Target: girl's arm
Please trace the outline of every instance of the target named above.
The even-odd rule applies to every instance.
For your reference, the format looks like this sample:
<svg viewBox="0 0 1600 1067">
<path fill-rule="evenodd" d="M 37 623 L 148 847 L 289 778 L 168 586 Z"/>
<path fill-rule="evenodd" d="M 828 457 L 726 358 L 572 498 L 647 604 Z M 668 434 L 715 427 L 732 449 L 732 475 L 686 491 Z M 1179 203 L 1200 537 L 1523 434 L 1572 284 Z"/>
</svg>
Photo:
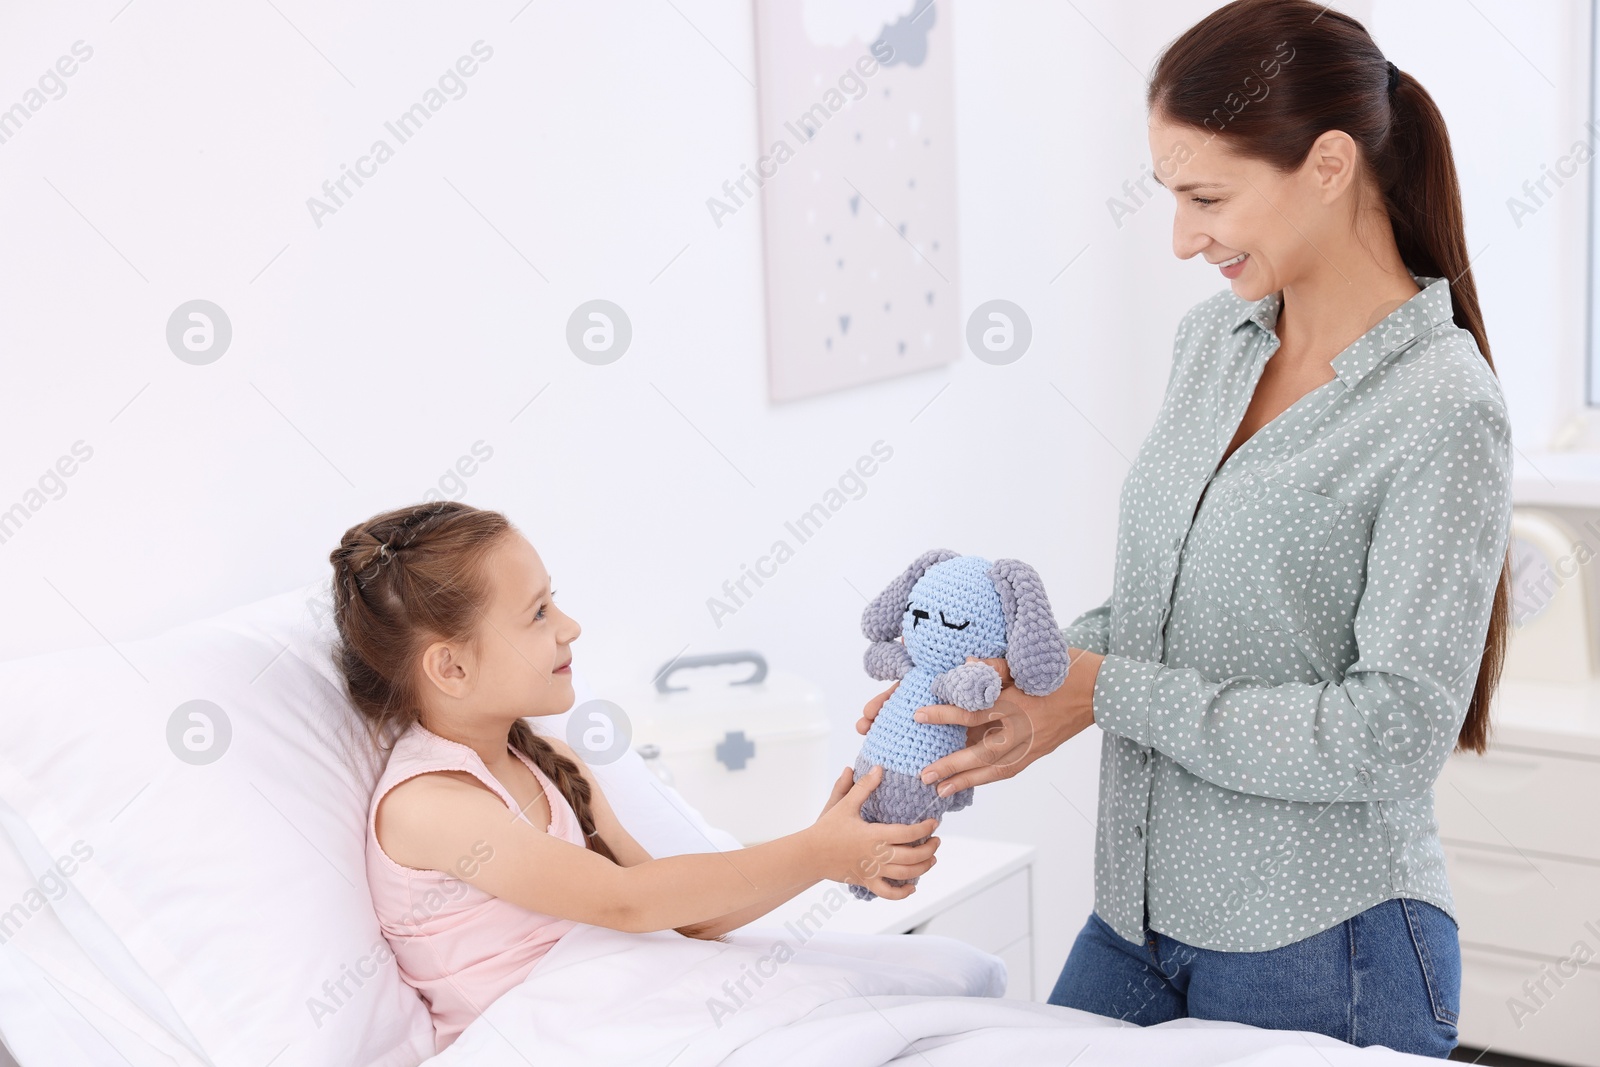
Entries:
<svg viewBox="0 0 1600 1067">
<path fill-rule="evenodd" d="M 696 937 L 711 938 L 741 927 L 766 915 L 798 894 L 810 889 L 823 879 L 817 879 L 795 889 L 783 892 L 740 910 L 691 927 L 679 928 L 679 932 Z M 823 810 L 824 814 L 849 793 L 854 780 L 853 769 L 846 767 L 836 782 L 831 795 Z M 936 849 L 940 839 L 936 835 L 928 843 Z M 937 860 L 931 857 L 927 864 L 930 868 Z"/>
<path fill-rule="evenodd" d="M 904 843 L 929 837 L 939 820 L 931 818 L 914 825 L 867 823 L 860 818 L 860 805 L 882 778 L 877 770 L 854 785 L 809 828 L 747 849 L 647 859 L 627 867 L 509 817 L 503 801 L 482 786 L 439 773 L 425 773 L 393 787 L 380 804 L 380 845 L 399 864 L 453 874 L 487 892 L 539 913 L 635 933 L 676 928 L 735 915 L 763 902 L 787 899 L 823 878 L 866 884 L 881 897 L 904 898 L 914 887 L 892 887 L 884 880 L 914 878 L 929 869 L 937 841 L 913 847 Z"/>
<path fill-rule="evenodd" d="M 704 921 L 676 928 L 679 932 L 691 937 L 703 939 L 713 939 L 761 918 L 789 900 L 812 887 L 823 879 L 816 879 L 808 883 L 772 896 L 740 910 Z"/>
<path fill-rule="evenodd" d="M 590 807 L 597 831 L 617 857 L 621 866 L 630 867 L 652 860 L 652 856 L 631 836 L 615 813 L 604 793 L 597 778 L 575 750 L 559 738 L 541 734 L 557 751 L 575 763 L 591 786 Z M 675 928 L 678 932 L 690 937 L 711 939 L 766 914 L 802 890 L 782 892 L 739 911 L 705 921 Z M 837 786 L 824 811 L 844 795 L 851 783 L 846 779 L 843 792 Z M 814 880 L 801 888 L 806 890 L 818 880 Z"/>
<path fill-rule="evenodd" d="M 597 830 L 623 866 L 629 867 L 652 860 L 651 855 L 628 833 L 606 798 L 597 778 L 575 750 L 559 738 L 541 734 L 558 752 L 575 763 L 591 786 L 590 806 Z M 740 910 L 702 922 L 675 928 L 686 936 L 709 939 L 738 928 L 767 914 L 793 897 L 817 884 L 821 878 L 812 880 L 796 889 L 783 891 Z M 853 771 L 847 767 L 834 785 L 831 795 L 823 809 L 824 813 L 847 794 L 853 782 Z"/>
</svg>

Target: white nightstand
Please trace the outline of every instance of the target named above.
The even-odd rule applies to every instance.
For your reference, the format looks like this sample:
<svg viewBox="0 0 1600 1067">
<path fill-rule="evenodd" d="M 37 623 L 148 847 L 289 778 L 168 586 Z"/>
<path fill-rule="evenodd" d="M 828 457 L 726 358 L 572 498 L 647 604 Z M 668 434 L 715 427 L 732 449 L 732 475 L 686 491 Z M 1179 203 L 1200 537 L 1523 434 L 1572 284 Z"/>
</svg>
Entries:
<svg viewBox="0 0 1600 1067">
<path fill-rule="evenodd" d="M 1032 969 L 1031 876 L 1035 847 L 1012 843 L 939 834 L 938 863 L 919 880 L 915 894 L 901 900 L 858 900 L 841 883 L 823 882 L 752 923 L 748 926 L 777 926 L 796 920 L 816 906 L 830 889 L 845 895 L 844 905 L 828 917 L 825 929 L 831 932 L 887 934 L 935 934 L 959 939 L 1003 959 L 1008 970 L 1007 998 L 1032 1000 Z"/>
<path fill-rule="evenodd" d="M 1504 1053 L 1590 1067 L 1600 1066 L 1600 684 L 1536 683 L 1507 678 L 1500 687 L 1492 711 L 1493 730 L 1488 755 L 1452 755 L 1436 785 L 1436 811 L 1460 926 L 1463 972 L 1460 1043 Z"/>
</svg>

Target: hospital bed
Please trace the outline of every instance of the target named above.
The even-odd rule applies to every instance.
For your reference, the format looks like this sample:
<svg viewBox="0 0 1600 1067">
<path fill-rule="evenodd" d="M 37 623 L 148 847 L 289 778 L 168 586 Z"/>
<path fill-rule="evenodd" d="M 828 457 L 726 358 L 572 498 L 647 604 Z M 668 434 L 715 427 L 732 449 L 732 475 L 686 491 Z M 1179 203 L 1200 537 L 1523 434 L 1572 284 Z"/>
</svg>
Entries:
<svg viewBox="0 0 1600 1067">
<path fill-rule="evenodd" d="M 1317 1035 L 1187 1019 L 1147 1029 L 1069 1009 L 1006 998 L 1001 959 L 955 939 L 929 935 L 865 935 L 756 922 L 715 943 L 664 932 L 632 935 L 581 924 L 556 944 L 525 981 L 489 1005 L 452 1046 L 437 1054 L 426 1006 L 402 980 L 372 910 L 364 875 L 365 815 L 382 764 L 363 741 L 328 654 L 333 633 L 325 584 L 319 582 L 138 641 L 67 650 L 0 665 L 0 1039 L 22 1067 L 113 1064 L 140 1067 L 408 1067 L 633 1064 L 919 1064 L 1030 1063 L 1301 1064 L 1421 1062 L 1386 1049 L 1360 1049 Z M 631 753 L 593 770 L 629 830 L 654 856 L 738 847 Z"/>
</svg>

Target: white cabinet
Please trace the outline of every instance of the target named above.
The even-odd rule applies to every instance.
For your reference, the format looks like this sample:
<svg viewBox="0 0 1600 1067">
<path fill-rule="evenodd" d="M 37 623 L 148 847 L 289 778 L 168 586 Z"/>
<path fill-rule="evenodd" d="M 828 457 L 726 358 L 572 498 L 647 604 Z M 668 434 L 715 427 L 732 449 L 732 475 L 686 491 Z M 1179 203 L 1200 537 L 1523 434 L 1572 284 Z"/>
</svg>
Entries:
<svg viewBox="0 0 1600 1067">
<path fill-rule="evenodd" d="M 934 934 L 962 940 L 1005 961 L 1008 973 L 1007 998 L 1033 1000 L 1033 951 L 1031 895 L 1032 866 L 1035 853 L 1033 846 L 941 834 L 936 866 L 919 880 L 916 892 L 901 901 L 881 898 L 865 902 L 847 894 L 845 904 L 836 911 L 813 912 L 825 892 L 842 889 L 837 883 L 824 882 L 748 925 L 752 927 L 779 926 L 808 914 L 829 914 L 825 929 L 836 932 L 886 934 Z"/>
<path fill-rule="evenodd" d="M 1436 785 L 1436 809 L 1460 930 L 1463 971 L 1460 1040 L 1464 1045 L 1584 1067 L 1600 1067 L 1600 685 L 1532 682 L 1508 679 L 1502 683 L 1492 713 L 1493 730 L 1487 755 L 1452 755 Z"/>
</svg>

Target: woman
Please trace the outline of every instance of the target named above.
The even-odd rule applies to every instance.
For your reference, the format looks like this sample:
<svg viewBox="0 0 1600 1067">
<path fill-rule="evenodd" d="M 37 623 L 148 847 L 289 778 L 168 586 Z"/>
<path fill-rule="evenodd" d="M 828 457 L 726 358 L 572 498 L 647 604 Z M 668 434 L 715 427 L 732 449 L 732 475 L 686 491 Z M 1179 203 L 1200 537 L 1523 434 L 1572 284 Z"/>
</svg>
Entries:
<svg viewBox="0 0 1600 1067">
<path fill-rule="evenodd" d="M 1065 629 L 1074 663 L 1061 690 L 1042 698 L 1007 689 L 992 713 L 930 706 L 924 720 L 969 726 L 970 746 L 927 768 L 945 793 L 1009 777 L 1094 722 L 1103 730 L 1093 912 L 1074 944 L 1049 1001 L 1146 1024 L 1189 1016 L 1320 1032 L 1351 1042 L 1444 1057 L 1455 1046 L 1460 976 L 1457 929 L 1433 812 L 1433 784 L 1451 750 L 1483 752 L 1507 634 L 1511 456 L 1507 410 L 1490 357 L 1465 246 L 1460 198 L 1444 122 L 1423 86 L 1392 67 L 1356 20 L 1305 0 L 1239 0 L 1206 17 L 1167 48 L 1149 85 L 1150 146 L 1159 178 L 1175 195 L 1174 253 L 1218 264 L 1232 286 L 1192 308 L 1180 322 L 1163 406 L 1123 485 L 1113 595 Z"/>
</svg>

